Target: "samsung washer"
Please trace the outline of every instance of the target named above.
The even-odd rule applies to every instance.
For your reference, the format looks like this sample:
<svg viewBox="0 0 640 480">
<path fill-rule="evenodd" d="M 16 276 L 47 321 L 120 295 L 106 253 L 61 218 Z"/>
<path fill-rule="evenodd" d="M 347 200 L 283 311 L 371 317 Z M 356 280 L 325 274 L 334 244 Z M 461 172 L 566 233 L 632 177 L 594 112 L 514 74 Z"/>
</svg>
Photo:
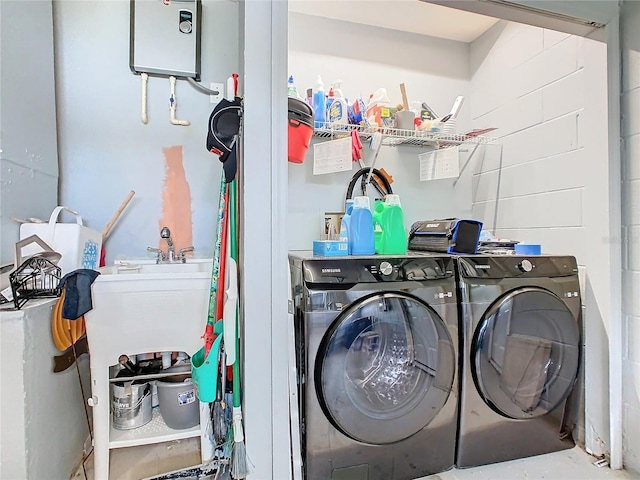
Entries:
<svg viewBox="0 0 640 480">
<path fill-rule="evenodd" d="M 305 478 L 311 480 L 410 480 L 449 469 L 454 466 L 457 422 L 457 371 L 458 321 L 454 262 L 451 257 L 416 254 L 401 256 L 342 257 L 338 258 L 314 257 L 308 252 L 290 252 L 297 355 L 297 365 L 301 420 L 302 454 Z"/>
<path fill-rule="evenodd" d="M 460 424 L 456 463 L 458 467 L 470 467 L 531 456 L 571 448 L 575 445 L 571 433 L 575 423 L 575 410 L 567 407 L 575 402 L 567 401 L 574 390 L 580 366 L 581 340 L 581 306 L 578 270 L 575 258 L 570 256 L 470 256 L 457 259 L 461 313 L 461 360 Z"/>
</svg>

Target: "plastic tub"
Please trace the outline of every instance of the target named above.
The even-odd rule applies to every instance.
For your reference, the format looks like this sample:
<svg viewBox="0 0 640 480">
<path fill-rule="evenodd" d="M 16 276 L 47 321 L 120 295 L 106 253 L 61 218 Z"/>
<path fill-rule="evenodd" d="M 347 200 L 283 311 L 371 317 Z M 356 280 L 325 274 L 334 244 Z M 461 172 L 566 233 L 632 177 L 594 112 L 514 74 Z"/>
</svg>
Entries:
<svg viewBox="0 0 640 480">
<path fill-rule="evenodd" d="M 288 99 L 288 161 L 294 163 L 303 163 L 307 151 L 313 134 L 313 126 L 314 118 L 313 109 L 305 102 L 296 98 L 290 97 Z"/>
<path fill-rule="evenodd" d="M 193 384 L 190 377 L 186 375 L 181 375 L 173 377 L 167 377 L 156 382 L 158 393 L 159 409 L 164 421 L 169 428 L 176 429 L 184 429 L 196 426 L 199 422 L 199 403 L 197 400 Z"/>
</svg>

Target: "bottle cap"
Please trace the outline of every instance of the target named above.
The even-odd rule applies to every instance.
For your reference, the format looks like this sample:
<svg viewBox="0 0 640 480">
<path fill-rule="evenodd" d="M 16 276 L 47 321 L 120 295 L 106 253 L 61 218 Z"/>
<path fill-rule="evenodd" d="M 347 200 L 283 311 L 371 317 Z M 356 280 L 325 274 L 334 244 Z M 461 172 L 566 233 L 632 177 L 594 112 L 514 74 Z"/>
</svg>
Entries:
<svg viewBox="0 0 640 480">
<path fill-rule="evenodd" d="M 385 203 L 388 205 L 394 205 L 401 206 L 399 195 L 395 194 L 387 194 L 385 198 Z"/>
<path fill-rule="evenodd" d="M 357 196 L 352 200 L 354 200 L 353 204 L 354 208 L 358 207 L 362 208 L 362 207 L 366 208 L 370 210 L 370 200 L 368 196 Z"/>
<path fill-rule="evenodd" d="M 332 85 L 334 92 L 336 98 L 344 98 L 344 94 L 342 92 L 341 88 L 342 80 L 336 80 Z"/>
</svg>

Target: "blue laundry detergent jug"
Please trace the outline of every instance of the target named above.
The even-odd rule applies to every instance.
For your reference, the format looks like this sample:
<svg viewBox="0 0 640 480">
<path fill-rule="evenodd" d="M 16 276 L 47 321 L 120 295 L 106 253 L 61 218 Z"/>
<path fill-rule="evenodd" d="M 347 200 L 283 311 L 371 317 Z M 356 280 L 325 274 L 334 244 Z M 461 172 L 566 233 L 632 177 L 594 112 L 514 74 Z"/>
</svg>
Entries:
<svg viewBox="0 0 640 480">
<path fill-rule="evenodd" d="M 349 221 L 350 232 L 350 239 L 349 244 L 352 255 L 370 255 L 375 253 L 375 243 L 373 221 L 372 213 L 370 209 L 370 201 L 368 196 L 359 196 L 354 198 L 354 202 Z"/>
</svg>

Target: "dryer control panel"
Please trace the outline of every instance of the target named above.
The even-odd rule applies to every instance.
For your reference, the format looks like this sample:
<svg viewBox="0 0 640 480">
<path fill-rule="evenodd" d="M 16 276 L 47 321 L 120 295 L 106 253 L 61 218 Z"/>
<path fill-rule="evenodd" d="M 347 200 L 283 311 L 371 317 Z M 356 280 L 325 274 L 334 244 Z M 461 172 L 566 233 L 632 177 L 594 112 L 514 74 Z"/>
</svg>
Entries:
<svg viewBox="0 0 640 480">
<path fill-rule="evenodd" d="M 578 271 L 576 259 L 572 256 L 526 256 L 516 255 L 496 257 L 480 256 L 460 257 L 458 262 L 461 278 L 518 278 L 555 277 L 576 275 Z"/>
</svg>

